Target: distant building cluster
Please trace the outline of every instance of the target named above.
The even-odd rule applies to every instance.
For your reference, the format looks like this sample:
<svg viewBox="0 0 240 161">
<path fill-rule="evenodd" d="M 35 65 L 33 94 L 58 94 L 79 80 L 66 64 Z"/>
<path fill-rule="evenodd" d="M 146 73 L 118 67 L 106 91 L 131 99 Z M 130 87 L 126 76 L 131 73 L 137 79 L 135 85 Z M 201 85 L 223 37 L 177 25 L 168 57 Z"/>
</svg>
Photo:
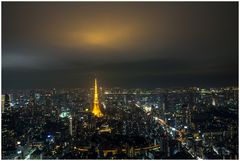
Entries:
<svg viewBox="0 0 240 161">
<path fill-rule="evenodd" d="M 223 88 L 204 88 L 190 87 L 192 88 L 146 89 L 98 88 L 96 80 L 94 88 L 88 89 L 45 89 L 23 90 L 12 90 L 4 91 L 1 98 L 2 126 L 2 159 L 238 159 L 238 88 L 233 87 Z"/>
</svg>

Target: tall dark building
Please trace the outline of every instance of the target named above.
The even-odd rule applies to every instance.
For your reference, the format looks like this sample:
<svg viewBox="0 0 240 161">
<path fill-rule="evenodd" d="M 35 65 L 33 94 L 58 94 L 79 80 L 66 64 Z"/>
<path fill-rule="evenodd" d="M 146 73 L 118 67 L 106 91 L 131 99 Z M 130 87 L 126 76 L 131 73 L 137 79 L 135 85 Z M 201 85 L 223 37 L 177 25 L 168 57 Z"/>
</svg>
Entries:
<svg viewBox="0 0 240 161">
<path fill-rule="evenodd" d="M 11 110 L 10 105 L 10 95 L 6 94 L 5 93 L 4 102 L 4 110 L 9 110 L 7 111 Z"/>
</svg>

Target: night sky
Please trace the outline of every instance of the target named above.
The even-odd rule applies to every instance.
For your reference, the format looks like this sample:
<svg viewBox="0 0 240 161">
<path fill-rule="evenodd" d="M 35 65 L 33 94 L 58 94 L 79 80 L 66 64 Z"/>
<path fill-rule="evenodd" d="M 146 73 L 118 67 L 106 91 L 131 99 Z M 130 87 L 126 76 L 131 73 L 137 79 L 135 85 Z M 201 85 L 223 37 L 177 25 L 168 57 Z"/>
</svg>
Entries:
<svg viewBox="0 0 240 161">
<path fill-rule="evenodd" d="M 96 75 L 102 87 L 140 87 L 144 88 L 167 87 L 185 87 L 194 86 L 205 87 L 238 86 L 238 2 L 226 3 L 212 3 L 200 2 L 190 3 L 156 2 L 146 3 L 132 2 L 120 3 L 114 2 L 108 3 L 98 2 L 48 2 L 44 3 L 2 2 L 2 89 L 10 89 L 78 87 L 88 88 L 93 85 L 93 80 Z"/>
</svg>

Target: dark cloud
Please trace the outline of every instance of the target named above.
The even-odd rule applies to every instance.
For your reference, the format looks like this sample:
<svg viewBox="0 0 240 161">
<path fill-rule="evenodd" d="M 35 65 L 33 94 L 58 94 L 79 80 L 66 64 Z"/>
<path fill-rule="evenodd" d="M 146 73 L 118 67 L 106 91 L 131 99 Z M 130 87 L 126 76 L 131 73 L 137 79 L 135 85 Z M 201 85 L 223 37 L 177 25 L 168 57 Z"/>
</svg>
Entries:
<svg viewBox="0 0 240 161">
<path fill-rule="evenodd" d="M 170 2 L 132 3 L 74 2 L 2 2 L 2 68 L 3 88 L 15 88 L 68 87 L 87 86 L 95 75 L 101 80 L 103 85 L 108 86 L 147 87 L 188 86 L 220 86 L 237 85 L 238 79 L 238 2 L 220 2 L 176 3 Z"/>
</svg>

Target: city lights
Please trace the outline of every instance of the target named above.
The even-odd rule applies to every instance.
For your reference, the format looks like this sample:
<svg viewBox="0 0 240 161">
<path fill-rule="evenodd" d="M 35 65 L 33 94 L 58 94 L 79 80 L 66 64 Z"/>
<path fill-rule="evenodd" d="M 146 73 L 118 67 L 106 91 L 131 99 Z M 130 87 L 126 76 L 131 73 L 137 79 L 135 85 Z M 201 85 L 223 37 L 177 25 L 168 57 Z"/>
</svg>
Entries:
<svg viewBox="0 0 240 161">
<path fill-rule="evenodd" d="M 1 121 L 1 160 L 239 160 L 239 59 L 238 45 L 239 3 L 234 1 L 230 2 L 213 2 L 209 3 L 201 2 L 99 2 L 14 2 L 3 1 L 1 5 L 2 39 Z"/>
<path fill-rule="evenodd" d="M 235 104 L 237 100 L 236 89 L 226 92 L 221 89 L 215 89 L 215 93 L 222 93 L 217 96 L 214 95 L 216 105 L 212 105 L 212 93 L 208 93 L 208 89 L 204 89 L 204 95 L 197 90 L 189 88 L 177 89 L 174 93 L 169 89 L 159 91 L 156 89 L 150 90 L 138 89 L 102 88 L 99 93 L 97 86 L 97 81 L 95 80 L 93 90 L 74 89 L 70 90 L 60 90 L 57 92 L 54 90 L 36 90 L 24 95 L 15 93 L 2 98 L 10 98 L 13 103 L 18 101 L 19 105 L 10 110 L 8 105 L 9 101 L 4 99 L 5 108 L 3 114 L 4 121 L 3 138 L 5 139 L 10 136 L 15 137 L 9 129 L 9 121 L 17 123 L 11 116 L 13 112 L 19 113 L 17 119 L 26 123 L 20 125 L 21 129 L 14 129 L 19 132 L 22 130 L 29 131 L 23 134 L 24 137 L 16 137 L 17 141 L 15 142 L 17 150 L 13 158 L 30 159 L 34 157 L 39 158 L 57 158 L 64 159 L 71 154 L 71 158 L 86 159 L 85 154 L 90 156 L 94 150 L 96 154 L 95 158 L 107 158 L 110 152 L 114 155 L 108 158 L 118 158 L 119 154 L 128 158 L 142 158 L 141 150 L 145 152 L 146 156 L 152 159 L 156 159 L 173 158 L 180 154 L 189 159 L 207 159 L 213 157 L 236 158 L 236 154 L 229 147 L 234 147 L 231 141 L 235 139 L 237 125 L 234 122 L 237 115 L 232 110 L 228 111 L 225 107 L 229 99 L 233 102 L 229 108 L 238 108 Z M 25 109 L 31 109 L 32 105 L 36 107 L 33 111 L 24 117 L 25 113 Z M 221 142 L 225 137 L 229 138 L 226 145 L 220 146 L 217 143 Z M 216 110 L 220 111 L 224 110 L 226 114 L 226 118 L 222 117 L 219 113 L 215 113 Z M 205 116 L 210 109 L 215 114 L 211 117 L 207 118 Z M 192 105 L 187 105 L 180 100 L 193 100 Z M 216 126 L 219 130 L 218 132 L 207 132 L 213 128 L 212 126 Z M 195 107 L 202 107 L 202 102 L 205 102 L 205 107 L 201 109 Z M 231 127 L 233 130 L 226 130 L 226 125 Z M 131 153 L 126 145 L 136 153 Z M 85 98 L 80 103 L 78 98 Z M 97 142 L 98 146 L 90 147 Z M 212 152 L 208 149 L 213 145 Z M 35 97 L 35 93 L 42 93 Z M 39 136 L 35 139 L 30 139 L 35 136 Z M 174 145 L 170 145 L 169 142 L 174 142 Z M 45 135 L 45 140 L 40 139 Z M 158 108 L 152 108 L 157 104 Z M 104 90 L 109 91 L 106 95 Z M 188 93 L 190 90 L 194 95 Z M 29 104 L 24 103 L 29 100 Z M 159 152 L 163 156 L 158 156 Z M 41 108 L 46 106 L 49 108 Z M 119 147 L 122 152 L 119 152 Z"/>
</svg>

